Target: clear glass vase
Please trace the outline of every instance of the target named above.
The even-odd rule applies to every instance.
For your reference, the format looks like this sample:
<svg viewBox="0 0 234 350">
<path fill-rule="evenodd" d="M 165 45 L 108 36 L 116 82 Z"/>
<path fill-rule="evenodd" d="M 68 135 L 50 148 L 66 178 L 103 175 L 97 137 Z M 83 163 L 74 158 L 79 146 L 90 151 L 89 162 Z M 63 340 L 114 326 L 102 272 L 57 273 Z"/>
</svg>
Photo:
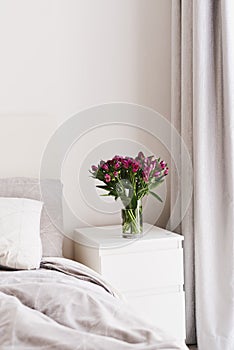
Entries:
<svg viewBox="0 0 234 350">
<path fill-rule="evenodd" d="M 143 232 L 142 208 L 142 206 L 141 199 L 140 201 L 139 199 L 135 208 L 128 208 L 122 209 L 122 237 L 132 239 L 141 237 Z"/>
</svg>

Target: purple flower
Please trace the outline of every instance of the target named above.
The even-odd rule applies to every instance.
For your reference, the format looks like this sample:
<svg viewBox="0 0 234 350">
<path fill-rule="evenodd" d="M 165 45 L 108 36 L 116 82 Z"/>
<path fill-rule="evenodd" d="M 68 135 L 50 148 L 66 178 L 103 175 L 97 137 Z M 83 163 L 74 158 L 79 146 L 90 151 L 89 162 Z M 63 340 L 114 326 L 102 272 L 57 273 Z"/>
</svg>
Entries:
<svg viewBox="0 0 234 350">
<path fill-rule="evenodd" d="M 143 174 L 143 179 L 146 183 L 147 182 L 149 181 L 150 169 L 150 168 L 146 166 L 144 169 Z"/>
<path fill-rule="evenodd" d="M 91 166 L 93 167 L 91 167 L 93 171 L 97 171 L 98 169 L 98 167 L 94 165 Z"/>
<path fill-rule="evenodd" d="M 117 177 L 118 175 L 118 171 L 114 171 L 113 175 L 114 173 L 114 177 Z"/>
<path fill-rule="evenodd" d="M 144 160 L 144 165 L 146 166 L 150 166 L 151 162 L 151 161 L 149 157 L 146 157 Z"/>
<path fill-rule="evenodd" d="M 150 173 L 150 167 L 146 165 L 144 168 L 144 172 L 148 174 Z"/>
<path fill-rule="evenodd" d="M 130 158 L 126 161 L 128 161 L 128 166 L 131 166 L 133 164 L 133 160 Z"/>
<path fill-rule="evenodd" d="M 165 177 L 167 174 L 168 176 L 169 170 L 167 167 L 164 172 Z"/>
<path fill-rule="evenodd" d="M 122 161 L 123 157 L 118 155 L 115 155 L 112 160 L 115 161 Z"/>
<path fill-rule="evenodd" d="M 138 154 L 138 158 L 142 160 L 146 157 L 144 155 L 143 152 L 139 152 Z"/>
<path fill-rule="evenodd" d="M 155 167 L 153 163 L 152 162 L 149 166 L 149 172 L 151 172 L 154 168 Z"/>
<path fill-rule="evenodd" d="M 134 173 L 138 171 L 139 167 L 139 163 L 138 162 L 134 162 L 132 165 L 132 170 Z"/>
<path fill-rule="evenodd" d="M 161 168 L 164 169 L 166 166 L 165 160 L 164 162 L 163 159 L 160 163 Z"/>
<path fill-rule="evenodd" d="M 109 174 L 105 174 L 105 180 L 107 183 L 111 181 L 111 176 Z"/>
<path fill-rule="evenodd" d="M 128 160 L 124 159 L 123 158 L 122 163 L 123 167 L 126 169 L 130 168 L 129 167 Z"/>
<path fill-rule="evenodd" d="M 154 173 L 154 177 L 159 177 L 161 173 L 162 172 L 158 171 Z"/>
<path fill-rule="evenodd" d="M 149 180 L 149 175 L 148 175 L 144 173 L 143 174 L 143 180 L 147 183 Z"/>
<path fill-rule="evenodd" d="M 118 170 L 120 168 L 121 164 L 118 160 L 117 162 L 114 166 L 115 170 Z"/>
<path fill-rule="evenodd" d="M 105 163 L 102 165 L 102 169 L 106 171 L 110 170 L 109 169 L 108 165 Z"/>
</svg>

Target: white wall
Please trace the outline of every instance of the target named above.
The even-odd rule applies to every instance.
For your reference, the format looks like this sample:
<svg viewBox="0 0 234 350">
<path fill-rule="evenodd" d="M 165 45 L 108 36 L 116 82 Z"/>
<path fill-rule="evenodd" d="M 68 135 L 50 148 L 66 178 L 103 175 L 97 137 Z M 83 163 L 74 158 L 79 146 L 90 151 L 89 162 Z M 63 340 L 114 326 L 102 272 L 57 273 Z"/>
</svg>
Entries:
<svg viewBox="0 0 234 350">
<path fill-rule="evenodd" d="M 0 153 L 1 165 L 0 176 L 39 176 L 40 160 L 44 149 L 51 135 L 60 123 L 81 109 L 97 104 L 113 101 L 133 102 L 151 107 L 169 119 L 170 115 L 170 30 L 171 0 L 11 0 L 0 0 Z M 169 208 L 168 202 L 158 224 L 164 225 L 168 216 Z"/>
</svg>

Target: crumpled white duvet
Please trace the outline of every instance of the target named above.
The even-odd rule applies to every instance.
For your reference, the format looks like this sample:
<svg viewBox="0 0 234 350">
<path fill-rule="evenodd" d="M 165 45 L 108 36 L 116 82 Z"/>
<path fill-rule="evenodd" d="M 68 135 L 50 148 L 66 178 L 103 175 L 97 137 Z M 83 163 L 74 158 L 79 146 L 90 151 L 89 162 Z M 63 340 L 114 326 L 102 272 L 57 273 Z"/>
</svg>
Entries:
<svg viewBox="0 0 234 350">
<path fill-rule="evenodd" d="M 67 350 L 123 350 L 132 349 L 153 350 L 162 349 L 166 350 L 179 349 L 187 349 L 186 345 L 178 343 L 158 329 L 155 329 L 136 316 L 128 307 L 124 301 L 120 300 L 110 286 L 97 274 L 83 265 L 64 258 L 45 258 L 39 270 L 23 271 L 0 271 L 0 350 L 52 349 Z"/>
</svg>

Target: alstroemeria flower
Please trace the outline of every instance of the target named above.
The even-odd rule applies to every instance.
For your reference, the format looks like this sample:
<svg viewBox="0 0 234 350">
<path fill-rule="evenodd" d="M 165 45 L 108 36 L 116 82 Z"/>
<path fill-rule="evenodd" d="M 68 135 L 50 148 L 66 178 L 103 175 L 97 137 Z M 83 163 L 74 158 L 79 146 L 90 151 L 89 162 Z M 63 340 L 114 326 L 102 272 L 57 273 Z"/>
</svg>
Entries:
<svg viewBox="0 0 234 350">
<path fill-rule="evenodd" d="M 118 171 L 114 171 L 113 175 L 114 173 L 114 177 L 117 177 L 118 175 Z"/>
<path fill-rule="evenodd" d="M 138 158 L 142 160 L 146 157 L 144 155 L 143 152 L 139 152 L 138 154 Z"/>
<path fill-rule="evenodd" d="M 165 171 L 164 170 L 164 175 L 168 175 L 169 171 L 167 167 Z"/>
<path fill-rule="evenodd" d="M 91 167 L 93 171 L 97 171 L 98 169 L 98 167 L 94 165 L 91 166 L 93 167 Z"/>
<path fill-rule="evenodd" d="M 151 172 L 155 167 L 152 163 L 149 165 L 149 172 Z"/>
<path fill-rule="evenodd" d="M 161 173 L 162 172 L 158 171 L 154 173 L 154 177 L 159 177 Z"/>
<path fill-rule="evenodd" d="M 143 179 L 146 183 L 147 182 L 149 181 L 149 177 L 150 171 L 149 167 L 145 167 L 143 173 Z"/>
<path fill-rule="evenodd" d="M 109 174 L 105 174 L 105 180 L 107 183 L 111 181 L 111 176 Z"/>
<path fill-rule="evenodd" d="M 149 180 L 149 179 L 148 175 L 144 174 L 143 175 L 143 179 L 145 183 L 146 181 L 146 184 Z"/>
</svg>

